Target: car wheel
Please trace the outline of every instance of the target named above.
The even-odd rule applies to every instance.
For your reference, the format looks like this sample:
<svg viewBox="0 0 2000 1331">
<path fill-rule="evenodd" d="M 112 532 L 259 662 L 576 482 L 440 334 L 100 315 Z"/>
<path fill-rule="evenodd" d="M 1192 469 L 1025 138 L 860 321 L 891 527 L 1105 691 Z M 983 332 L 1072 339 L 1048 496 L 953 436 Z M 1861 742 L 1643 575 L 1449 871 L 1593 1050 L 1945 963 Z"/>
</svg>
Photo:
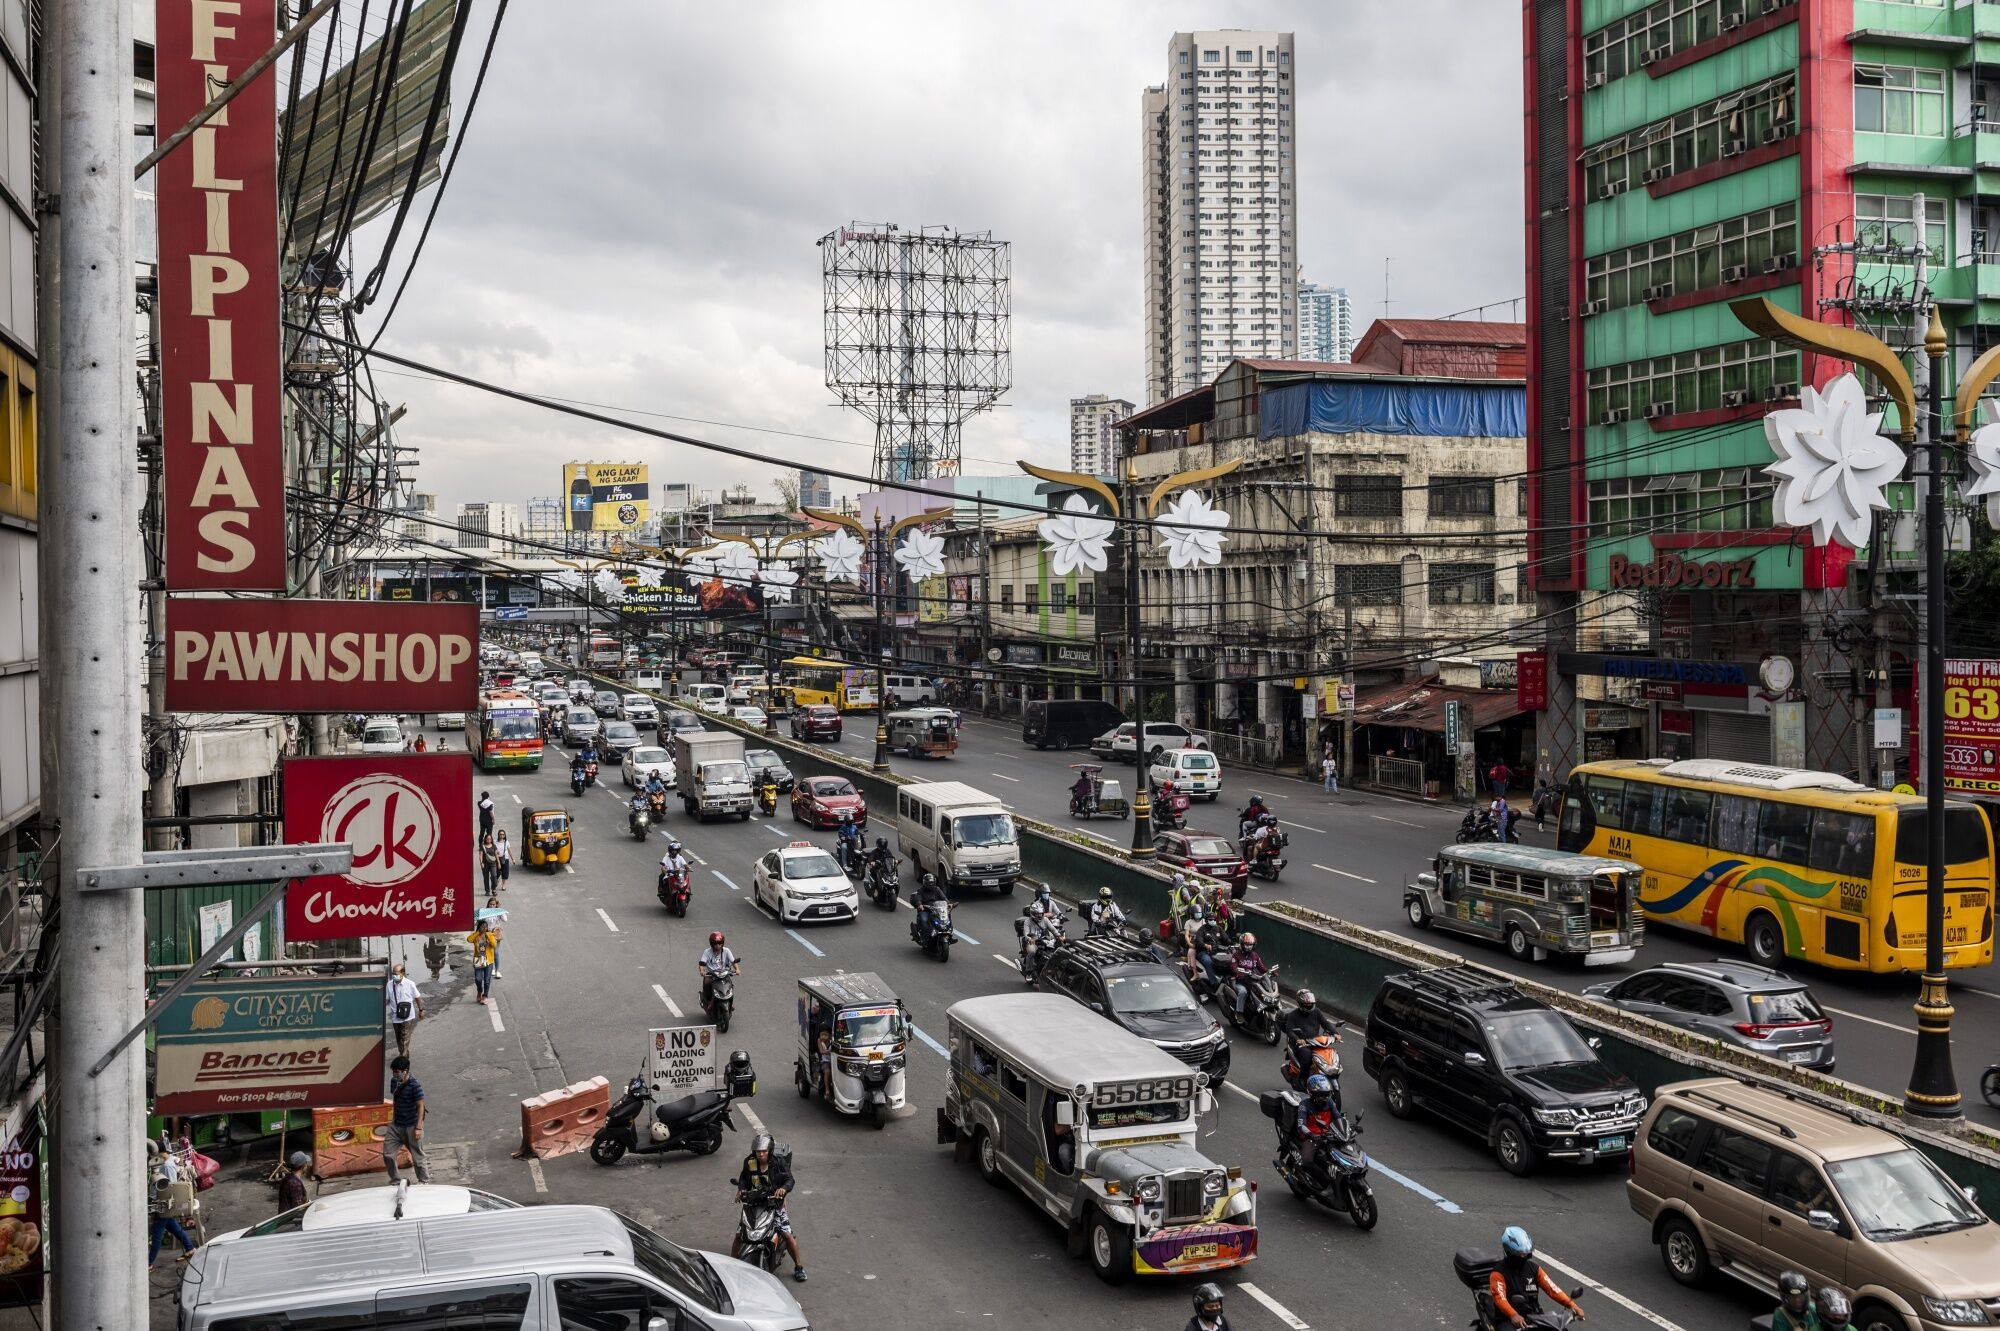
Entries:
<svg viewBox="0 0 2000 1331">
<path fill-rule="evenodd" d="M 1058 736 L 1053 743 L 1058 751 L 1067 751 L 1070 746 L 1070 742 L 1067 736 Z"/>
<path fill-rule="evenodd" d="M 1667 1220 L 1661 1228 L 1658 1242 L 1667 1273 L 1678 1283 L 1694 1289 L 1708 1284 L 1712 1267 L 1705 1246 L 1690 1221 L 1682 1217 L 1676 1216 Z"/>
<path fill-rule="evenodd" d="M 1528 960 L 1532 952 L 1532 944 L 1525 932 L 1518 926 L 1509 926 L 1505 939 L 1506 949 L 1509 955 L 1516 960 Z"/>
<path fill-rule="evenodd" d="M 1094 1211 L 1088 1222 L 1086 1238 L 1086 1253 L 1095 1272 L 1106 1284 L 1121 1285 L 1127 1282 L 1133 1274 L 1131 1232 L 1123 1226 L 1116 1224 L 1100 1211 Z"/>
<path fill-rule="evenodd" d="M 1389 1113 L 1400 1120 L 1412 1117 L 1413 1104 L 1407 1077 L 1400 1068 L 1391 1068 L 1385 1074 L 1381 1083 L 1381 1089 Z"/>
<path fill-rule="evenodd" d="M 1428 913 L 1421 898 L 1413 896 L 1406 902 L 1406 914 L 1412 926 L 1419 928 L 1428 928 L 1430 921 Z"/>
<path fill-rule="evenodd" d="M 1851 1325 L 1855 1331 L 1906 1331 L 1907 1324 L 1900 1315 L 1879 1304 L 1867 1303 L 1856 1309 Z"/>
<path fill-rule="evenodd" d="M 1517 1177 L 1525 1176 L 1533 1171 L 1535 1164 L 1535 1152 L 1524 1126 L 1513 1117 L 1502 1117 L 1496 1125 L 1493 1134 L 1493 1148 L 1496 1158 L 1509 1173 Z"/>
<path fill-rule="evenodd" d="M 976 1133 L 974 1145 L 974 1157 L 981 1175 L 987 1182 L 996 1186 L 1004 1186 L 1005 1178 L 999 1166 L 997 1145 L 989 1133 L 980 1128 Z"/>
<path fill-rule="evenodd" d="M 1753 961 L 1762 966 L 1775 967 L 1783 962 L 1786 956 L 1784 934 L 1777 920 L 1767 912 L 1760 911 L 1753 914 L 1746 923 L 1744 934 L 1745 947 Z"/>
</svg>

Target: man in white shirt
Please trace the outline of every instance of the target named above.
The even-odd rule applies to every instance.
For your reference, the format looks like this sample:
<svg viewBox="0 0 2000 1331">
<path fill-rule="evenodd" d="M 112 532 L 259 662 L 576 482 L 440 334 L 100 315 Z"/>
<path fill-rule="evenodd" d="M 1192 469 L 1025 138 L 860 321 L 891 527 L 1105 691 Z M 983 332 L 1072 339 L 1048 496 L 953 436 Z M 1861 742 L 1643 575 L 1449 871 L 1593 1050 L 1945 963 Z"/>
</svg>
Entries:
<svg viewBox="0 0 2000 1331">
<path fill-rule="evenodd" d="M 407 976 L 404 964 L 398 961 L 393 967 L 385 986 L 385 1002 L 388 1020 L 394 1032 L 398 1054 L 409 1055 L 412 1041 L 417 1024 L 427 1014 L 417 984 Z"/>
</svg>

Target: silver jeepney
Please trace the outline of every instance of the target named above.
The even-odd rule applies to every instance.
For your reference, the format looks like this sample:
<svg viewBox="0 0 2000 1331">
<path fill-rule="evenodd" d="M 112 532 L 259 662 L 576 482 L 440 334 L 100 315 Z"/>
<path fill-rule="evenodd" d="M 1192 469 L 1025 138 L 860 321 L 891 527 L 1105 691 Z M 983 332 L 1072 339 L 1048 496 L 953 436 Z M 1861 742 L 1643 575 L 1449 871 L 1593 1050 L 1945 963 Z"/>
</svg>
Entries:
<svg viewBox="0 0 2000 1331">
<path fill-rule="evenodd" d="M 1637 899 L 1643 871 L 1630 861 L 1515 845 L 1473 843 L 1445 846 L 1438 851 L 1432 869 L 1404 887 L 1405 911 L 1411 923 L 1499 942 L 1518 960 L 1542 960 L 1551 953 L 1579 957 L 1587 967 L 1631 961 L 1643 939 L 1645 919 Z"/>
<path fill-rule="evenodd" d="M 1118 1284 L 1132 1276 L 1188 1273 L 1238 1266 L 1255 1257 L 1257 1242 L 1254 1191 L 1237 1168 L 1214 1164 L 1196 1148 L 1197 1117 L 1214 1106 L 1205 1075 L 1058 994 L 999 994 L 961 1001 L 948 1010 L 951 1074 L 939 1121 L 939 1140 L 953 1143 L 958 1160 L 971 1160 L 989 1180 L 1011 1182 L 1065 1228 L 1072 1255 L 1085 1255 L 1102 1278 Z"/>
</svg>

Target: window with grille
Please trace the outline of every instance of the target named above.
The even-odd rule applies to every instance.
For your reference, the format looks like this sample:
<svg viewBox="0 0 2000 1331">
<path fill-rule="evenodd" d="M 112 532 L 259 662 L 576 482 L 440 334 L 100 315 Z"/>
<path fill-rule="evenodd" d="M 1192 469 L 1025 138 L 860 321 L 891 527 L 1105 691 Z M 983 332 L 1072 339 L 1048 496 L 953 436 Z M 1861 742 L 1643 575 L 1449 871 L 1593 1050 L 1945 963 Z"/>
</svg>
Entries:
<svg viewBox="0 0 2000 1331">
<path fill-rule="evenodd" d="M 1334 484 L 1335 513 L 1340 516 L 1357 517 L 1400 517 L 1402 513 L 1402 482 L 1399 476 L 1389 476 L 1348 474 L 1336 476 Z"/>
<path fill-rule="evenodd" d="M 1428 570 L 1429 595 L 1432 605 L 1490 605 L 1495 603 L 1495 574 L 1493 565 L 1469 563 L 1433 563 Z"/>
<path fill-rule="evenodd" d="M 1453 477 L 1449 478 L 1434 478 L 1429 482 L 1428 496 L 1429 514 L 1434 517 L 1462 517 L 1491 516 L 1495 513 L 1494 480 L 1489 477 Z"/>
<path fill-rule="evenodd" d="M 1402 602 L 1401 568 L 1399 564 L 1377 565 L 1341 565 L 1335 569 L 1336 600 L 1343 605 L 1368 606 L 1398 605 Z"/>
</svg>

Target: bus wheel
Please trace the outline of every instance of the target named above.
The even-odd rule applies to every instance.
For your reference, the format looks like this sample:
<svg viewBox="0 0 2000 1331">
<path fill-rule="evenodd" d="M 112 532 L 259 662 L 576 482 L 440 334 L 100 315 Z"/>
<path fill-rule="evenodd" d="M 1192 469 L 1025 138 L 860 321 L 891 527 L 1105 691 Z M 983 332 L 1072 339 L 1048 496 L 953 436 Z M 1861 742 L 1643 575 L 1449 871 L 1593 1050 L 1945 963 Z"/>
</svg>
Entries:
<svg viewBox="0 0 2000 1331">
<path fill-rule="evenodd" d="M 1121 1285 L 1127 1282 L 1133 1273 L 1132 1242 L 1130 1230 L 1113 1221 L 1100 1210 L 1090 1215 L 1086 1235 L 1086 1252 L 1097 1275 L 1108 1284 Z"/>
<path fill-rule="evenodd" d="M 1508 928 L 1505 940 L 1507 950 L 1510 956 L 1517 960 L 1528 960 L 1532 951 L 1532 943 L 1528 935 L 1516 924 Z"/>
<path fill-rule="evenodd" d="M 1769 913 L 1760 911 L 1752 915 L 1745 925 L 1744 942 L 1751 959 L 1761 966 L 1771 967 L 1781 964 L 1786 956 L 1783 932 L 1777 920 Z"/>
</svg>

